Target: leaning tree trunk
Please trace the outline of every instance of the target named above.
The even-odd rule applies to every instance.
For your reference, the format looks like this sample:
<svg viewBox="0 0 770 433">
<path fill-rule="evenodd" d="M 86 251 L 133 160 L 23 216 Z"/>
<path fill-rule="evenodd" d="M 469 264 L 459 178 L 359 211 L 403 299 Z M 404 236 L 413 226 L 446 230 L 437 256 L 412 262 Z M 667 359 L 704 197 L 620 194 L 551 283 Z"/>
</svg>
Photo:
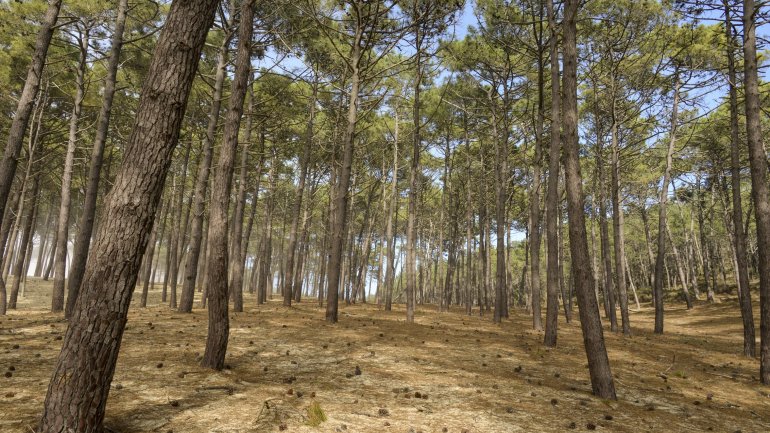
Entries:
<svg viewBox="0 0 770 433">
<path fill-rule="evenodd" d="M 751 172 L 752 190 L 757 231 L 758 265 L 760 284 L 760 379 L 763 384 L 770 384 L 770 191 L 768 187 L 767 158 L 763 143 L 760 113 L 760 105 L 756 51 L 756 28 L 755 15 L 758 11 L 755 7 L 754 0 L 744 0 L 743 22 L 744 32 L 744 41 L 743 45 L 747 139 L 749 150 L 749 159 Z M 745 292 L 750 292 L 747 285 Z"/>
<path fill-rule="evenodd" d="M 95 138 L 92 151 L 84 202 L 79 224 L 79 231 L 76 237 L 74 246 L 71 266 L 68 281 L 68 297 L 65 312 L 65 317 L 69 318 L 77 298 L 87 259 L 94 225 L 97 199 L 105 146 L 109 125 L 114 94 L 116 90 L 117 74 L 123 42 L 123 37 L 128 5 L 128 0 L 119 0 L 114 32 L 111 39 L 111 50 L 109 58 L 102 98 L 102 104 L 98 118 Z"/>
<path fill-rule="evenodd" d="M 51 312 L 57 312 L 62 311 L 64 307 L 66 260 L 67 262 L 69 218 L 71 207 L 71 187 L 75 153 L 77 142 L 78 124 L 85 95 L 85 76 L 87 65 L 87 55 L 89 43 L 89 29 L 85 29 L 78 39 L 79 51 L 80 56 L 76 76 L 76 92 L 73 109 L 70 118 L 68 142 L 61 185 L 61 198 L 57 230 L 57 246 L 55 262 L 53 291 Z"/>
<path fill-rule="evenodd" d="M 110 193 L 106 198 L 103 218 L 92 251 L 93 259 L 87 263 L 83 284 L 69 323 L 47 392 L 39 432 L 46 433 L 73 431 L 84 433 L 101 433 L 107 399 L 127 318 L 128 309 L 173 152 L 177 143 L 189 93 L 207 33 L 219 2 L 215 0 L 177 0 L 172 3 L 144 82 L 132 132 L 127 143 L 122 164 Z"/>
<path fill-rule="evenodd" d="M 737 75 L 735 65 L 735 35 L 733 34 L 729 2 L 724 0 L 726 29 L 729 97 L 731 141 L 731 170 L 733 239 L 736 262 L 736 271 L 738 279 L 738 291 L 740 298 L 740 306 L 744 332 L 743 345 L 743 351 L 745 356 L 754 358 L 755 354 L 755 331 L 749 283 L 746 234 L 743 228 L 743 213 L 741 191 L 741 167 L 740 144 L 738 116 Z"/>
<path fill-rule="evenodd" d="M 252 42 L 255 0 L 243 0 L 241 8 L 236 64 L 228 110 L 225 121 L 222 147 L 219 158 L 217 172 L 212 185 L 208 240 L 210 251 L 208 258 L 209 285 L 207 294 L 209 323 L 206 346 L 201 366 L 219 370 L 223 369 L 229 334 L 228 297 L 228 212 L 231 192 L 234 163 L 238 142 L 238 136 L 251 66 L 251 48 Z"/>
<path fill-rule="evenodd" d="M 663 183 L 659 195 L 659 214 L 657 244 L 657 254 L 655 264 L 653 294 L 655 305 L 655 319 L 654 332 L 662 335 L 664 327 L 663 319 L 664 315 L 663 300 L 663 279 L 665 264 L 666 246 L 665 242 L 666 236 L 666 208 L 673 156 L 676 139 L 678 116 L 678 109 L 680 86 L 679 73 L 678 68 L 674 74 L 674 95 L 671 119 L 670 136 L 666 159 L 666 167 L 664 173 Z"/>
<path fill-rule="evenodd" d="M 577 99 L 577 73 L 576 20 L 580 0 L 566 0 L 564 10 L 564 49 L 563 104 L 564 156 L 565 174 L 568 205 L 570 245 L 575 282 L 584 344 L 587 356 L 593 394 L 605 399 L 616 399 L 614 384 L 603 336 L 597 301 L 593 289 L 593 277 L 589 260 L 587 237 L 585 227 L 584 204 L 579 158 L 579 149 L 577 129 L 578 118 Z"/>
<path fill-rule="evenodd" d="M 560 78 L 557 39 L 558 35 L 553 0 L 547 0 L 546 6 L 550 31 L 550 56 L 552 89 L 551 94 L 552 105 L 551 110 L 551 141 L 549 151 L 549 167 L 546 203 L 547 264 L 547 302 L 544 344 L 548 347 L 555 347 L 557 340 L 558 317 L 559 311 L 558 299 L 560 287 L 559 246 L 558 226 L 559 222 L 559 213 L 557 209 L 559 205 L 559 178 L 561 147 L 560 137 L 561 129 L 559 100 L 560 94 L 559 82 Z M 565 305 L 568 300 L 564 299 Z"/>
<path fill-rule="evenodd" d="M 27 128 L 32 115 L 42 79 L 42 74 L 50 42 L 55 31 L 62 0 L 50 0 L 35 41 L 35 47 L 22 91 L 18 101 L 14 117 L 8 135 L 7 142 L 0 165 L 0 217 L 5 216 L 6 207 L 15 175 L 20 153 Z M 5 282 L 0 277 L 0 286 L 5 290 Z M 4 256 L 3 252 L 4 242 L 0 246 L 0 256 Z"/>
</svg>

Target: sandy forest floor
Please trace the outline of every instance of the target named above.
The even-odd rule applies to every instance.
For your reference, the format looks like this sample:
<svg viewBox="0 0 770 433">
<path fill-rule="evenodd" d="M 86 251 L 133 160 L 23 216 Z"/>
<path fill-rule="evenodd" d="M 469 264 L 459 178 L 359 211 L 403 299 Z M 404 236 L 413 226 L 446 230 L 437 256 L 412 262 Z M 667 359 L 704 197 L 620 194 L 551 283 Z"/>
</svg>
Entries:
<svg viewBox="0 0 770 433">
<path fill-rule="evenodd" d="M 633 338 L 605 333 L 619 401 L 605 401 L 591 396 L 579 325 L 560 322 L 558 349 L 548 350 L 541 345 L 542 333 L 531 331 L 530 320 L 523 311 L 513 310 L 511 319 L 496 327 L 488 317 L 469 317 L 458 311 L 440 314 L 431 306 L 420 306 L 414 325 L 406 325 L 402 309 L 387 313 L 369 305 L 342 306 L 338 325 L 327 325 L 316 302 L 304 302 L 286 310 L 277 300 L 258 308 L 250 295 L 245 313 L 232 314 L 227 369 L 217 373 L 198 367 L 206 332 L 206 312 L 199 309 L 189 316 L 171 311 L 168 307 L 132 308 L 108 404 L 105 425 L 113 432 L 400 432 L 538 432 L 542 431 L 685 432 L 770 432 L 770 388 L 758 384 L 758 361 L 740 357 L 742 332 L 735 298 L 716 305 L 698 304 L 694 311 L 668 305 L 666 336 L 652 335 L 652 310 L 631 313 Z M 30 281 L 26 296 L 20 300 L 19 309 L 0 319 L 0 432 L 31 432 L 36 424 L 66 324 L 60 316 L 48 313 L 50 283 Z M 314 428 L 308 409 L 319 406 L 328 419 Z M 152 292 L 150 302 L 159 302 L 159 292 Z"/>
</svg>

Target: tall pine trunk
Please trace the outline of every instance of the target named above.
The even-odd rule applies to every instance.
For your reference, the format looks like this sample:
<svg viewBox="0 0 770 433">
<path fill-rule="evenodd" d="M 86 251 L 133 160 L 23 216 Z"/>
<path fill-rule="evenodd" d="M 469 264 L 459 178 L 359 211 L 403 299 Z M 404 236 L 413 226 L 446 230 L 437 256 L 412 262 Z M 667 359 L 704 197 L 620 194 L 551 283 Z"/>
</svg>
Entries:
<svg viewBox="0 0 770 433">
<path fill-rule="evenodd" d="M 760 285 L 760 379 L 763 384 L 770 384 L 770 190 L 768 186 L 767 159 L 762 136 L 758 75 L 756 52 L 756 15 L 759 11 L 755 9 L 754 0 L 744 0 L 743 22 L 744 32 L 744 74 L 747 139 L 751 172 L 752 192 L 757 231 L 758 266 Z M 744 293 L 749 293 L 748 285 Z"/>
<path fill-rule="evenodd" d="M 53 291 L 51 312 L 57 312 L 62 311 L 64 307 L 66 263 L 68 251 L 69 229 L 69 220 L 71 208 L 71 188 L 78 131 L 78 125 L 85 96 L 85 76 L 87 65 L 87 57 L 89 45 L 89 29 L 82 30 L 78 27 L 79 36 L 77 40 L 79 51 L 79 57 L 76 75 L 76 93 L 72 112 L 70 117 L 68 141 L 61 184 L 61 197 L 59 215 L 57 227 L 57 246 L 55 262 Z"/>
<path fill-rule="evenodd" d="M 114 185 L 105 202 L 105 210 L 92 251 L 93 258 L 86 266 L 83 284 L 69 323 L 47 392 L 39 432 L 50 433 L 72 430 L 82 433 L 101 433 L 107 399 L 127 318 L 128 309 L 173 152 L 177 143 L 189 93 L 208 30 L 212 23 L 218 2 L 214 0 L 176 0 L 172 4 L 154 53 L 143 87 L 132 131 L 127 143 L 122 164 L 114 181 Z"/>
<path fill-rule="evenodd" d="M 564 49 L 563 99 L 564 161 L 568 208 L 570 245 L 575 284 L 579 308 L 581 326 L 593 391 L 594 395 L 606 399 L 616 399 L 614 384 L 603 336 L 597 301 L 593 289 L 593 277 L 589 260 L 584 211 L 585 206 L 583 193 L 579 159 L 577 89 L 577 36 L 576 23 L 580 0 L 566 0 L 564 8 Z"/>
<path fill-rule="evenodd" d="M 241 5 L 236 64 L 228 110 L 225 121 L 222 146 L 219 157 L 217 172 L 212 185 L 208 240 L 210 251 L 208 258 L 209 285 L 208 290 L 208 315 L 209 319 L 206 346 L 201 366 L 219 370 L 223 369 L 229 334 L 228 297 L 228 216 L 235 156 L 238 144 L 238 137 L 251 66 L 251 56 L 255 0 L 243 0 Z"/>
<path fill-rule="evenodd" d="M 102 104 L 99 114 L 88 176 L 84 202 L 79 224 L 79 231 L 75 239 L 71 267 L 68 280 L 68 296 L 65 312 L 65 317 L 70 317 L 80 288 L 87 259 L 94 225 L 101 170 L 109 125 L 114 95 L 116 90 L 117 74 L 123 42 L 123 34 L 125 26 L 128 4 L 128 0 L 119 0 L 114 32 L 111 38 L 111 47 L 102 97 Z"/>
</svg>

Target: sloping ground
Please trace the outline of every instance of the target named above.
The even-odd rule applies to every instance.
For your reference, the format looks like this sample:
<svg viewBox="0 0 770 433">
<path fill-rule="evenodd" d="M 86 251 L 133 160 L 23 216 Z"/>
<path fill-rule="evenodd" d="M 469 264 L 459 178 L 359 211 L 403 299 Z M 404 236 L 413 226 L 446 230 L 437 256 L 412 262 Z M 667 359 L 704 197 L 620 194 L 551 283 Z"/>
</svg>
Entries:
<svg viewBox="0 0 770 433">
<path fill-rule="evenodd" d="M 228 369 L 215 373 L 198 367 L 205 340 L 206 312 L 199 309 L 190 315 L 179 314 L 164 306 L 132 310 L 108 404 L 106 426 L 114 432 L 255 432 L 284 430 L 290 432 L 544 432 L 569 430 L 687 432 L 770 432 L 770 388 L 758 384 L 758 361 L 740 357 L 742 331 L 735 299 L 715 305 L 700 304 L 692 311 L 669 306 L 664 337 L 652 335 L 652 311 L 648 308 L 632 314 L 633 338 L 606 333 L 619 401 L 604 401 L 591 396 L 579 325 L 560 322 L 559 347 L 550 351 L 541 346 L 542 333 L 530 331 L 530 320 L 523 311 L 514 310 L 510 320 L 497 327 L 488 317 L 467 316 L 458 311 L 439 315 L 432 306 L 420 306 L 413 326 L 405 323 L 402 309 L 387 313 L 369 305 L 342 306 L 339 325 L 327 325 L 315 301 L 303 302 L 288 310 L 275 301 L 260 307 L 248 295 L 246 312 L 232 315 Z M 0 369 L 12 377 L 0 377 L 0 432 L 30 432 L 34 429 L 66 324 L 59 316 L 48 313 L 50 283 L 32 282 L 19 310 L 0 318 Z M 308 409 L 315 401 L 329 419 L 316 427 L 309 426 Z M 158 302 L 160 293 L 152 292 L 151 301 Z"/>
</svg>

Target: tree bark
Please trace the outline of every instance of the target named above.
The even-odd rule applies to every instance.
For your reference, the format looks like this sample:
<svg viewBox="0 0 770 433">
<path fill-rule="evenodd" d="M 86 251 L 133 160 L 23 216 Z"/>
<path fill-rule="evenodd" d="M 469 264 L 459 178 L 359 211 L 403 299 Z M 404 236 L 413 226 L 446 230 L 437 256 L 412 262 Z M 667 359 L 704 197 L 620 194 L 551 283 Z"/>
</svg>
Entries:
<svg viewBox="0 0 770 433">
<path fill-rule="evenodd" d="M 15 309 L 21 281 L 26 275 L 23 271 L 28 249 L 33 232 L 34 212 L 37 201 L 39 189 L 39 180 L 40 174 L 36 174 L 32 181 L 30 198 L 24 221 L 19 252 L 14 263 L 13 270 L 11 274 L 14 278 L 10 293 L 8 304 L 8 308 Z"/>
<path fill-rule="evenodd" d="M 338 302 L 341 279 L 343 251 L 347 229 L 349 191 L 354 146 L 355 132 L 358 115 L 358 100 L 361 81 L 360 77 L 361 43 L 363 36 L 363 29 L 359 24 L 355 29 L 350 61 L 351 73 L 351 88 L 348 100 L 347 125 L 343 138 L 343 148 L 342 163 L 334 190 L 333 227 L 331 237 L 331 244 L 328 268 L 328 288 L 326 314 L 326 320 L 331 323 L 336 323 L 338 319 Z"/>
<path fill-rule="evenodd" d="M 219 370 L 223 369 L 229 334 L 228 297 L 228 216 L 235 156 L 238 144 L 238 137 L 251 67 L 251 54 L 255 7 L 255 0 L 243 0 L 241 5 L 236 64 L 228 110 L 225 121 L 222 146 L 219 157 L 217 172 L 212 185 L 208 240 L 210 251 L 208 258 L 209 285 L 207 294 L 209 323 L 206 346 L 201 365 L 212 369 Z"/>
<path fill-rule="evenodd" d="M 203 142 L 203 155 L 199 163 L 192 203 L 192 220 L 190 228 L 190 249 L 186 257 L 184 281 L 178 309 L 178 312 L 191 313 L 198 274 L 198 267 L 202 248 L 206 197 L 213 155 L 213 148 L 221 107 L 222 93 L 227 63 L 227 48 L 230 38 L 228 34 L 223 40 L 219 48 L 212 100 L 209 114 L 206 137 Z"/>
<path fill-rule="evenodd" d="M 561 132 L 560 85 L 560 74 L 557 41 L 558 35 L 553 0 L 547 0 L 546 4 L 550 37 L 551 93 L 551 122 L 548 177 L 546 204 L 547 263 L 547 301 L 544 345 L 548 347 L 555 347 L 557 342 L 557 335 L 559 307 L 558 300 L 560 285 L 559 276 L 561 271 L 559 267 L 559 241 L 558 228 L 559 220 L 558 209 L 560 196 L 559 191 L 559 179 L 561 148 L 560 136 Z"/>
<path fill-rule="evenodd" d="M 95 219 L 97 199 L 105 146 L 109 125 L 114 95 L 116 90 L 117 74 L 123 42 L 123 35 L 125 26 L 128 4 L 128 0 L 119 0 L 114 31 L 111 38 L 111 50 L 108 63 L 102 98 L 102 104 L 99 114 L 91 158 L 83 207 L 79 224 L 79 231 L 75 240 L 72 258 L 72 263 L 68 280 L 68 296 L 65 312 L 65 318 L 70 317 L 79 292 L 88 255 Z"/>
<path fill-rule="evenodd" d="M 81 292 L 75 305 L 47 393 L 39 431 L 45 433 L 76 431 L 83 433 L 101 433 L 106 402 L 114 372 L 129 307 L 143 253 L 146 246 L 184 114 L 189 93 L 208 30 L 212 23 L 218 2 L 214 0 L 176 0 L 172 4 L 158 42 L 143 86 L 132 132 L 128 140 L 122 164 L 115 179 L 113 187 L 105 202 L 105 210 L 92 251 L 93 259 L 87 263 Z"/>
<path fill-rule="evenodd" d="M 306 131 L 306 135 L 302 153 L 299 158 L 299 178 L 295 194 L 292 215 L 292 221 L 290 230 L 284 279 L 284 283 L 282 288 L 283 296 L 283 306 L 290 306 L 294 295 L 294 291 L 292 285 L 294 280 L 293 275 L 297 250 L 298 236 L 299 227 L 302 210 L 302 204 L 307 176 L 311 149 L 312 147 L 317 89 L 317 83 L 313 82 L 313 92 L 309 104 L 309 118 Z"/>
<path fill-rule="evenodd" d="M 78 27 L 79 36 L 77 41 L 79 50 L 79 60 L 76 75 L 76 93 L 72 112 L 70 117 L 68 142 L 61 185 L 61 197 L 57 231 L 57 247 L 55 260 L 53 294 L 51 312 L 57 312 L 62 311 L 64 307 L 66 269 L 69 237 L 69 220 L 71 208 L 71 187 L 75 153 L 77 142 L 78 125 L 85 94 L 85 76 L 87 65 L 87 57 L 89 45 L 89 28 L 82 30 Z"/>
<path fill-rule="evenodd" d="M 763 143 L 758 82 L 758 74 L 756 54 L 756 27 L 755 14 L 759 12 L 755 7 L 755 0 L 744 0 L 743 22 L 744 30 L 743 50 L 744 54 L 744 76 L 747 138 L 755 216 L 757 232 L 758 266 L 760 285 L 760 381 L 764 384 L 770 384 L 770 191 L 768 187 L 767 158 Z M 745 293 L 750 293 L 747 285 Z"/>
<path fill-rule="evenodd" d="M 673 160 L 673 155 L 676 139 L 678 116 L 678 110 L 680 86 L 679 72 L 678 67 L 674 73 L 674 92 L 671 118 L 670 135 L 666 159 L 666 166 L 664 172 L 663 183 L 659 195 L 659 214 L 657 244 L 657 254 L 655 264 L 653 295 L 655 304 L 655 321 L 654 332 L 662 334 L 664 329 L 663 316 L 664 318 L 663 283 L 663 277 L 665 264 L 666 246 L 666 206 L 668 198 L 668 191 Z"/>
<path fill-rule="evenodd" d="M 616 395 L 603 335 L 596 297 L 593 291 L 593 276 L 590 270 L 589 258 L 584 216 L 584 201 L 580 169 L 577 127 L 578 120 L 577 93 L 577 73 L 576 20 L 579 7 L 579 0 L 565 0 L 563 29 L 564 37 L 563 50 L 564 54 L 563 95 L 564 164 L 568 204 L 570 243 L 573 269 L 583 336 L 593 393 L 601 398 L 615 400 Z"/>
<path fill-rule="evenodd" d="M 725 14 L 727 49 L 730 118 L 731 146 L 731 170 L 733 240 L 736 262 L 736 271 L 738 279 L 738 289 L 744 334 L 743 343 L 743 351 L 745 356 L 754 358 L 755 354 L 755 332 L 748 269 L 746 233 L 743 228 L 743 213 L 741 191 L 741 181 L 740 136 L 738 116 L 737 75 L 735 65 L 735 58 L 736 43 L 732 28 L 731 17 L 731 10 L 728 0 L 723 0 Z"/>
<path fill-rule="evenodd" d="M 49 0 L 47 9 L 35 40 L 35 46 L 28 71 L 9 132 L 7 142 L 0 165 L 0 217 L 5 214 L 24 138 L 40 87 L 48 50 L 57 22 L 62 0 Z M 4 256 L 5 237 L 0 245 L 0 256 Z M 5 292 L 5 281 L 0 277 L 0 291 Z M 0 308 L 0 314 L 4 314 L 4 308 Z M 4 232 L 6 228 L 2 227 L 0 231 Z M 2 297 L 4 304 L 5 296 Z"/>
</svg>

